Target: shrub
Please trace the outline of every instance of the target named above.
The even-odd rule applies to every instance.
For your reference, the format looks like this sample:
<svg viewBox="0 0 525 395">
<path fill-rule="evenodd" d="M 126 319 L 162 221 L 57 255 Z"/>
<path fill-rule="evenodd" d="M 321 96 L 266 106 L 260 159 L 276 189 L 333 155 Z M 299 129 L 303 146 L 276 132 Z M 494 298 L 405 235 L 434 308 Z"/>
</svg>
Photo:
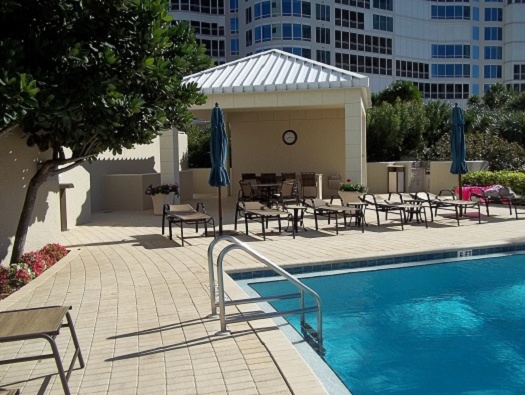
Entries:
<svg viewBox="0 0 525 395">
<path fill-rule="evenodd" d="M 36 252 L 31 252 L 23 254 L 21 257 L 20 263 L 25 264 L 31 271 L 35 277 L 40 275 L 48 266 L 42 255 L 40 251 Z"/>
<path fill-rule="evenodd" d="M 23 263 L 17 263 L 15 264 L 11 264 L 8 269 L 7 280 L 7 284 L 11 291 L 15 291 L 28 283 L 35 277 L 28 266 Z"/>
<path fill-rule="evenodd" d="M 10 292 L 10 288 L 8 284 L 8 275 L 9 271 L 8 267 L 0 266 L 0 294 L 8 293 Z"/>
<path fill-rule="evenodd" d="M 525 195 L 525 172 L 513 171 L 507 171 L 480 171 L 468 173 L 462 176 L 463 183 L 466 184 L 486 186 L 491 185 L 501 185 L 509 187 L 518 195 Z"/>
<path fill-rule="evenodd" d="M 52 243 L 46 245 L 39 251 L 43 258 L 46 263 L 46 266 L 49 267 L 53 265 L 62 258 L 67 255 L 68 252 L 66 248 L 56 243 Z"/>
<path fill-rule="evenodd" d="M 68 252 L 66 248 L 56 243 L 46 244 L 41 250 L 23 254 L 19 263 L 12 264 L 8 267 L 0 266 L 0 294 L 6 295 L 17 290 L 39 275 L 54 264 L 59 260 L 66 256 Z"/>
</svg>

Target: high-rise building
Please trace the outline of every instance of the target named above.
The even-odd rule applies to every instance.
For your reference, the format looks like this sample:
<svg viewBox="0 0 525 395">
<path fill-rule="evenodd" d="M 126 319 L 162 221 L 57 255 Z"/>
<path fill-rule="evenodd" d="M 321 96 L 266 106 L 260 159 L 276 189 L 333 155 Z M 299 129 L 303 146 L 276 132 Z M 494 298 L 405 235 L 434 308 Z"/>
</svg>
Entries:
<svg viewBox="0 0 525 395">
<path fill-rule="evenodd" d="M 279 49 L 341 68 L 368 75 L 372 92 L 380 91 L 396 80 L 408 80 L 417 85 L 426 99 L 462 100 L 473 94 L 480 95 L 492 84 L 499 82 L 520 91 L 525 91 L 525 0 L 311 0 L 171 0 L 171 11 L 175 20 L 187 20 L 195 30 L 198 40 L 206 46 L 210 55 L 219 64 L 273 48 Z"/>
</svg>

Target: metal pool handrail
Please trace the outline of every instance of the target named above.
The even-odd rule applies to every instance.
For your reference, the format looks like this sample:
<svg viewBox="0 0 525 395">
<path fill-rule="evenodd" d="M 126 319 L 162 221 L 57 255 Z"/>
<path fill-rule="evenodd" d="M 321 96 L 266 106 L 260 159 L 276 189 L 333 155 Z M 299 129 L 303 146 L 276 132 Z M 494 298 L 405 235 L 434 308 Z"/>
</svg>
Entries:
<svg viewBox="0 0 525 395">
<path fill-rule="evenodd" d="M 301 326 L 304 337 L 317 343 L 318 352 L 323 352 L 322 319 L 322 305 L 321 300 L 318 294 L 295 277 L 244 243 L 232 236 L 228 235 L 222 235 L 212 241 L 208 249 L 209 276 L 210 282 L 210 295 L 212 315 L 216 315 L 218 305 L 220 318 L 221 332 L 227 332 L 226 323 L 245 321 L 295 314 L 301 314 Z M 224 276 L 223 265 L 224 257 L 231 251 L 237 249 L 241 249 L 267 266 L 294 285 L 299 289 L 299 293 L 279 295 L 268 297 L 262 297 L 225 301 L 224 288 Z M 227 318 L 225 312 L 226 305 L 233 305 L 262 302 L 276 300 L 290 299 L 293 298 L 300 298 L 300 308 L 281 312 L 259 313 L 238 316 Z M 219 299 L 218 304 L 215 295 L 215 288 L 213 251 L 215 247 L 221 241 L 229 241 L 231 244 L 225 247 L 219 254 L 217 261 L 217 280 Z M 317 312 L 317 331 L 314 331 L 305 321 L 305 312 Z M 309 294 L 315 301 L 315 306 L 305 307 L 304 302 L 304 293 Z"/>
</svg>

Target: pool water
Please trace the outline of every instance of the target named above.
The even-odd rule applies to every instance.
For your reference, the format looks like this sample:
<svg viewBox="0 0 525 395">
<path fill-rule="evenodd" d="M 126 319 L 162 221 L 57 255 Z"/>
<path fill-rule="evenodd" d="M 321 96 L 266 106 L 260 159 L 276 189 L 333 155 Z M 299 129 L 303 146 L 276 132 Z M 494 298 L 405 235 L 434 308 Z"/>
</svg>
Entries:
<svg viewBox="0 0 525 395">
<path fill-rule="evenodd" d="M 354 395 L 385 394 L 525 394 L 525 255 L 509 256 L 441 264 L 304 278 L 304 283 L 319 293 L 323 304 L 324 358 Z M 283 281 L 249 283 L 260 294 L 266 296 L 294 291 L 294 287 Z M 297 300 L 271 303 L 278 310 L 297 307 Z M 288 320 L 295 328 L 299 329 L 299 316 L 288 316 Z M 308 314 L 307 321 L 315 328 L 315 314 Z"/>
</svg>

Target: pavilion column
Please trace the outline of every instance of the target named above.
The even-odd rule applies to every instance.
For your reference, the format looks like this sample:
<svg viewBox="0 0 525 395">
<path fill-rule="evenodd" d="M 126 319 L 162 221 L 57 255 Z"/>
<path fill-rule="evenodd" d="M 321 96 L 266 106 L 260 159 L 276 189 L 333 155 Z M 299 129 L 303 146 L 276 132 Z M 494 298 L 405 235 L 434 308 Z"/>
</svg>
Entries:
<svg viewBox="0 0 525 395">
<path fill-rule="evenodd" d="M 193 183 L 185 179 L 189 177 L 182 177 L 181 171 L 184 169 L 183 163 L 183 159 L 187 153 L 187 144 L 188 146 L 187 136 L 184 132 L 180 132 L 174 128 L 170 130 L 164 131 L 160 137 L 160 158 L 161 180 L 162 183 L 179 183 L 181 190 L 181 197 L 176 199 L 176 203 L 180 203 L 181 200 L 185 200 L 183 196 L 193 193 Z M 191 177 L 191 172 L 189 174 Z"/>
<path fill-rule="evenodd" d="M 353 182 L 366 184 L 367 180 L 366 145 L 366 113 L 364 103 L 358 90 L 348 90 L 345 95 L 345 175 L 344 180 L 349 179 Z"/>
</svg>

